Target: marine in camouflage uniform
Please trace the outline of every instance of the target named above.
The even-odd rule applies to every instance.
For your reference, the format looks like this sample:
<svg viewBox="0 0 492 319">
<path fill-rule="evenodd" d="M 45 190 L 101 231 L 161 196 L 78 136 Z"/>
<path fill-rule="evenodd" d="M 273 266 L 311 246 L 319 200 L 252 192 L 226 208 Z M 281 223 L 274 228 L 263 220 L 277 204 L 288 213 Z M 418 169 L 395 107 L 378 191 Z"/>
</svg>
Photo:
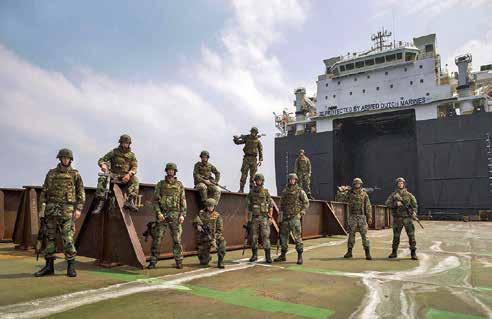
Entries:
<svg viewBox="0 0 492 319">
<path fill-rule="evenodd" d="M 217 250 L 218 259 L 217 268 L 225 268 L 223 262 L 226 251 L 226 242 L 223 235 L 223 220 L 220 214 L 215 210 L 216 202 L 214 199 L 210 198 L 205 201 L 205 209 L 201 210 L 194 219 L 193 223 L 197 231 L 196 238 L 198 257 L 201 265 L 208 265 L 211 259 L 210 254 L 211 249 L 216 248 Z"/>
<path fill-rule="evenodd" d="M 183 258 L 181 241 L 182 231 L 182 224 L 186 215 L 187 208 L 184 185 L 178 180 L 175 175 L 178 171 L 175 163 L 167 163 L 165 170 L 167 175 L 165 179 L 158 182 L 155 189 L 153 199 L 153 209 L 156 214 L 156 223 L 151 232 L 152 241 L 150 262 L 147 268 L 151 269 L 156 267 L 159 251 L 159 247 L 166 230 L 169 229 L 173 243 L 173 253 L 176 264 L 176 268 L 182 269 L 182 262 Z"/>
<path fill-rule="evenodd" d="M 75 229 L 75 220 L 79 218 L 85 202 L 85 193 L 82 179 L 78 171 L 72 168 L 73 154 L 71 150 L 67 149 L 61 149 L 58 153 L 57 157 L 60 161 L 57 167 L 49 171 L 45 179 L 39 200 L 40 205 L 39 210 L 41 220 L 41 224 L 45 222 L 46 228 L 46 246 L 44 252 L 46 264 L 43 268 L 34 274 L 37 277 L 54 274 L 54 262 L 56 250 L 56 238 L 57 232 L 60 233 L 63 245 L 63 251 L 68 264 L 67 271 L 67 276 L 72 277 L 76 277 L 75 262 L 76 250 L 73 237 Z"/>
<path fill-rule="evenodd" d="M 209 197 L 214 199 L 218 205 L 220 199 L 221 193 L 220 188 L 215 184 L 218 184 L 220 180 L 220 173 L 215 166 L 208 162 L 209 158 L 209 151 L 202 151 L 200 154 L 201 161 L 197 162 L 194 167 L 193 174 L 195 189 L 197 189 L 200 195 L 203 206 Z M 212 178 L 212 174 L 214 175 Z"/>
<path fill-rule="evenodd" d="M 281 255 L 274 260 L 277 262 L 286 261 L 286 254 L 288 250 L 289 235 L 291 232 L 295 240 L 296 250 L 298 254 L 297 264 L 303 264 L 302 253 L 303 253 L 302 230 L 302 226 L 301 219 L 305 214 L 309 206 L 309 200 L 304 190 L 297 184 L 298 178 L 296 174 L 289 174 L 287 187 L 283 190 L 280 203 L 280 214 L 278 218 L 278 221 L 280 229 L 280 235 Z"/>
<path fill-rule="evenodd" d="M 409 245 L 412 259 L 417 260 L 416 249 L 415 228 L 413 221 L 412 214 L 416 214 L 417 210 L 417 202 L 415 196 L 406 189 L 406 182 L 404 178 L 400 177 L 396 179 L 397 188 L 388 198 L 385 204 L 392 209 L 393 223 L 392 227 L 393 231 L 392 253 L 387 258 L 396 258 L 399 245 L 401 232 L 404 227 L 409 240 Z M 411 207 L 414 212 L 409 213 L 406 207 Z"/>
<path fill-rule="evenodd" d="M 249 261 L 252 262 L 257 261 L 258 240 L 261 232 L 262 241 L 265 254 L 265 259 L 267 263 L 272 263 L 271 254 L 270 231 L 270 226 L 272 222 L 272 216 L 273 212 L 272 207 L 272 200 L 268 190 L 264 186 L 264 176 L 258 173 L 254 177 L 254 185 L 251 189 L 246 198 L 246 205 L 248 212 L 248 226 L 252 235 L 252 256 Z"/>
<path fill-rule="evenodd" d="M 138 164 L 135 154 L 131 150 L 130 146 L 132 141 L 129 135 L 123 134 L 119 140 L 119 147 L 112 150 L 98 160 L 98 164 L 103 172 L 106 173 L 111 172 L 111 177 L 113 182 L 119 184 L 126 186 L 126 201 L 124 206 L 133 211 L 139 211 L 136 206 L 139 190 L 139 182 L 136 176 Z M 100 176 L 98 180 L 96 192 L 97 205 L 92 213 L 96 214 L 100 213 L 104 205 L 105 191 L 105 187 L 107 183 L 107 176 Z"/>
<path fill-rule="evenodd" d="M 250 176 L 250 189 L 252 189 L 254 185 L 252 179 L 256 174 L 258 166 L 261 166 L 263 159 L 263 149 L 262 144 L 258 136 L 258 129 L 255 127 L 251 127 L 250 134 L 242 138 L 235 136 L 233 140 L 235 144 L 239 145 L 244 144 L 243 150 L 244 154 L 241 170 L 240 188 L 238 192 L 242 193 L 244 192 L 244 188 L 249 172 Z"/>
<path fill-rule="evenodd" d="M 309 199 L 312 199 L 311 190 L 311 164 L 309 158 L 305 154 L 304 150 L 301 149 L 295 163 L 294 172 L 298 177 L 298 183 L 301 188 L 305 191 Z"/>
<path fill-rule="evenodd" d="M 360 233 L 367 261 L 372 259 L 370 252 L 370 243 L 367 237 L 368 224 L 372 224 L 372 208 L 368 194 L 362 189 L 363 181 L 359 178 L 354 178 L 353 183 L 353 189 L 343 188 L 341 192 L 339 191 L 337 195 L 337 200 L 347 202 L 349 210 L 348 223 L 348 229 L 349 233 L 348 242 L 348 248 L 347 252 L 344 256 L 344 258 L 352 258 L 352 251 L 355 241 L 356 232 Z"/>
</svg>

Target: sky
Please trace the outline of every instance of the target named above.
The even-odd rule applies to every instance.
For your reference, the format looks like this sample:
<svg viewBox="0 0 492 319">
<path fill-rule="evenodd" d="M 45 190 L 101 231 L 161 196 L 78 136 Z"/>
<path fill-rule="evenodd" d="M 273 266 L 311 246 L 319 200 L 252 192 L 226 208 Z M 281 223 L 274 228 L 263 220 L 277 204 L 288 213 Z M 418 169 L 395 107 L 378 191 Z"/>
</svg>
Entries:
<svg viewBox="0 0 492 319">
<path fill-rule="evenodd" d="M 414 37 L 437 33 L 437 49 L 450 71 L 455 71 L 454 56 L 465 53 L 472 53 L 474 69 L 492 62 L 492 0 L 376 0 L 370 1 L 260 0 L 126 1 L 1 0 L 0 5 L 0 134 L 3 138 L 0 156 L 0 187 L 16 187 L 41 184 L 48 169 L 56 166 L 56 152 L 66 146 L 74 151 L 74 165 L 82 174 L 86 186 L 96 186 L 99 158 L 117 145 L 118 137 L 125 132 L 133 137 L 132 147 L 139 161 L 139 179 L 145 183 L 155 183 L 164 176 L 164 163 L 177 162 L 178 176 L 187 187 L 192 187 L 192 170 L 201 150 L 206 149 L 211 153 L 210 161 L 222 172 L 222 183 L 235 192 L 239 185 L 242 148 L 232 143 L 232 135 L 247 133 L 253 125 L 268 135 L 262 139 L 266 159 L 260 171 L 265 174 L 267 187 L 275 193 L 274 144 L 275 128 L 272 114 L 286 107 L 293 108 L 294 89 L 301 86 L 306 88 L 309 95 L 315 94 L 317 76 L 324 72 L 323 59 L 367 49 L 371 46 L 370 35 L 384 27 L 392 32 L 396 40 L 409 41 Z"/>
</svg>

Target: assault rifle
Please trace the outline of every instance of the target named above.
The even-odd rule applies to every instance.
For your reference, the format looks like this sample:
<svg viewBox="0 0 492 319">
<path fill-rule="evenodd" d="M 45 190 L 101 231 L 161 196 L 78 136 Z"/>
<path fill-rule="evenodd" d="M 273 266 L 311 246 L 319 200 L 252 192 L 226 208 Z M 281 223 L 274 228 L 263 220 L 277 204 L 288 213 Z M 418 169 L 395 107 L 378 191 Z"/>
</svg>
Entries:
<svg viewBox="0 0 492 319">
<path fill-rule="evenodd" d="M 251 135 L 252 134 L 242 134 L 240 135 L 234 135 L 233 137 L 233 141 L 236 142 L 241 143 L 239 142 L 244 142 L 247 137 Z M 260 134 L 255 135 L 259 138 L 266 136 L 265 132 Z"/>
<path fill-rule="evenodd" d="M 419 224 L 422 229 L 424 229 L 424 228 L 417 216 L 414 209 L 409 203 L 407 204 L 404 203 L 403 200 L 399 194 L 397 194 L 394 196 L 394 200 L 401 202 L 403 206 L 406 210 L 408 217 L 409 217 L 413 220 L 414 220 Z"/>
<path fill-rule="evenodd" d="M 214 185 L 228 192 L 232 192 L 226 188 L 226 186 L 221 185 L 217 183 L 213 177 L 209 177 L 209 181 Z"/>
<path fill-rule="evenodd" d="M 242 255 L 244 256 L 245 250 L 247 246 L 251 230 L 251 221 L 248 221 L 247 223 L 242 226 L 245 230 L 244 240 L 243 245 Z"/>
<path fill-rule="evenodd" d="M 36 257 L 36 262 L 39 258 L 39 256 L 44 243 L 45 243 L 47 236 L 47 224 L 44 213 L 46 205 L 47 204 L 43 203 L 39 212 L 40 222 L 37 238 L 35 249 Z"/>
<path fill-rule="evenodd" d="M 363 187 L 362 190 L 369 194 L 375 191 L 381 190 L 382 189 L 376 186 L 375 186 L 373 187 Z M 338 189 L 342 192 L 343 192 L 345 188 L 345 190 L 352 190 L 352 187 L 350 186 L 339 186 Z"/>
<path fill-rule="evenodd" d="M 142 234 L 145 239 L 145 242 L 147 242 L 149 236 L 153 238 L 153 234 L 152 236 L 155 227 L 157 226 L 157 221 L 152 221 L 154 222 L 148 222 L 146 226 L 147 227 L 144 233 Z"/>
</svg>

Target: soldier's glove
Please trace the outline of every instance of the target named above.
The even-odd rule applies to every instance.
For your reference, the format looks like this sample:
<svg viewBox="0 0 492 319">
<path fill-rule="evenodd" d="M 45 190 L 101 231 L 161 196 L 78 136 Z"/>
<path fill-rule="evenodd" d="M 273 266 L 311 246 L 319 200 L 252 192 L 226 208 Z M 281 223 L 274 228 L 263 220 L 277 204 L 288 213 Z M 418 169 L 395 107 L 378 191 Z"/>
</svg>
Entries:
<svg viewBox="0 0 492 319">
<path fill-rule="evenodd" d="M 159 213 L 158 216 L 158 220 L 162 222 L 163 220 L 164 222 L 165 218 L 163 214 Z"/>
<path fill-rule="evenodd" d="M 197 225 L 197 231 L 199 232 L 203 232 L 203 227 L 201 225 Z"/>
<path fill-rule="evenodd" d="M 404 206 L 403 205 L 403 203 L 402 202 L 398 200 L 396 203 L 398 207 Z"/>
<path fill-rule="evenodd" d="M 307 211 L 303 210 L 300 212 L 302 218 L 306 213 L 306 212 Z"/>
</svg>

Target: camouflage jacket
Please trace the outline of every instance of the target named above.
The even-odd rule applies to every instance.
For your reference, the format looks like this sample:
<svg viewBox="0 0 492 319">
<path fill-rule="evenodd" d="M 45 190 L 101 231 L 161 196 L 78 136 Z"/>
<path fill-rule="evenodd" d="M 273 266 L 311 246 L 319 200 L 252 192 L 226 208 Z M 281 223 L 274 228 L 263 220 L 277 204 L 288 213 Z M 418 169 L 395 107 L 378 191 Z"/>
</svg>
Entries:
<svg viewBox="0 0 492 319">
<path fill-rule="evenodd" d="M 246 206 L 250 216 L 254 216 L 265 215 L 269 214 L 272 209 L 272 200 L 270 195 L 267 189 L 262 186 L 260 187 L 254 186 L 252 190 L 251 189 L 246 198 Z"/>
<path fill-rule="evenodd" d="M 311 175 L 311 164 L 309 158 L 305 156 L 302 160 L 299 156 L 296 160 L 294 169 L 294 173 L 298 175 L 298 176 L 303 175 Z"/>
<path fill-rule="evenodd" d="M 112 150 L 98 160 L 98 165 L 100 166 L 104 163 L 109 163 L 111 167 L 111 172 L 117 175 L 124 175 L 130 173 L 134 176 L 137 172 L 138 163 L 135 154 L 131 150 L 125 151 L 120 147 L 119 147 Z"/>
<path fill-rule="evenodd" d="M 259 138 L 258 137 L 254 137 L 251 135 L 247 135 L 245 139 L 243 140 L 235 140 L 234 142 L 239 145 L 242 144 L 246 144 L 243 148 L 243 153 L 244 151 L 245 156 L 257 156 L 259 157 L 259 161 L 263 161 L 263 149 L 262 144 Z"/>
<path fill-rule="evenodd" d="M 411 193 L 405 188 L 401 190 L 398 189 L 389 195 L 388 199 L 386 200 L 385 205 L 391 208 L 393 216 L 398 217 L 404 217 L 409 215 L 409 213 L 405 207 L 405 206 L 409 206 L 413 209 L 416 214 L 418 206 L 415 196 Z M 397 201 L 400 201 L 404 204 L 401 206 L 397 206 Z"/>
<path fill-rule="evenodd" d="M 60 164 L 55 168 L 50 170 L 46 176 L 40 196 L 39 203 L 39 209 L 41 209 L 42 204 L 54 203 L 65 204 L 72 204 L 78 210 L 82 211 L 85 203 L 85 192 L 82 178 L 78 171 L 70 167 L 64 167 Z"/>
<path fill-rule="evenodd" d="M 204 226 L 208 227 L 210 231 L 210 235 L 214 236 L 214 238 L 218 238 L 223 236 L 223 220 L 220 214 L 216 210 L 211 213 L 206 210 L 200 210 L 199 212 L 193 221 L 194 226 L 196 227 L 199 225 L 203 227 Z"/>
<path fill-rule="evenodd" d="M 306 194 L 302 188 L 297 185 L 289 185 L 283 190 L 280 202 L 280 210 L 285 217 L 289 217 L 297 215 L 302 212 L 304 212 L 309 206 L 309 200 Z"/>
<path fill-rule="evenodd" d="M 194 181 L 195 185 L 207 181 L 205 180 L 210 180 L 212 176 L 211 174 L 214 174 L 214 181 L 219 184 L 220 177 L 220 173 L 215 166 L 207 162 L 208 163 L 203 163 L 200 161 L 195 164 L 193 172 Z"/>
<path fill-rule="evenodd" d="M 155 188 L 153 199 L 153 209 L 157 217 L 161 214 L 167 217 L 177 217 L 175 216 L 171 216 L 172 213 L 179 213 L 182 217 L 186 216 L 187 206 L 185 194 L 185 190 L 183 184 L 175 178 L 171 178 L 165 177 L 167 178 L 158 182 Z"/>
<path fill-rule="evenodd" d="M 338 201 L 347 202 L 349 207 L 349 215 L 366 215 L 367 220 L 368 219 L 372 218 L 372 208 L 370 200 L 368 194 L 363 190 L 357 191 L 353 189 L 343 192 L 338 192 L 336 199 Z"/>
</svg>

